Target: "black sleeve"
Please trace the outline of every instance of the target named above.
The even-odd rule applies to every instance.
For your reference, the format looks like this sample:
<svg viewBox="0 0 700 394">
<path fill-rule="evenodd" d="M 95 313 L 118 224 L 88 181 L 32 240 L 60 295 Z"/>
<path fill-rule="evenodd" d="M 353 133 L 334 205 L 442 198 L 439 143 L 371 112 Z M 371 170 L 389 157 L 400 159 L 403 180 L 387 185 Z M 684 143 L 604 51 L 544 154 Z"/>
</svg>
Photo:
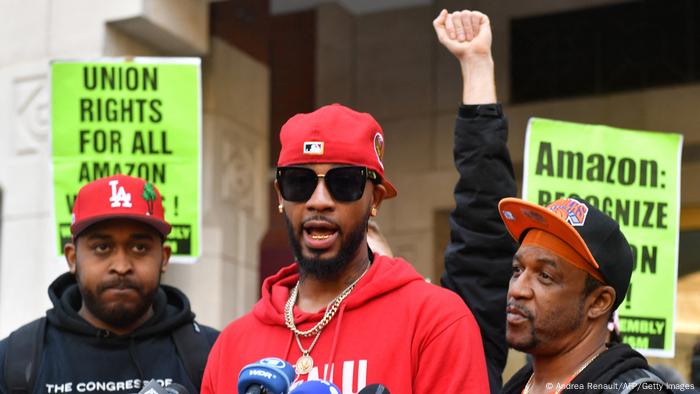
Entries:
<svg viewBox="0 0 700 394">
<path fill-rule="evenodd" d="M 501 374 L 505 366 L 508 350 L 505 338 L 505 320 L 506 294 L 511 271 L 511 263 L 516 247 L 500 218 L 497 207 L 502 198 L 516 195 L 516 188 L 512 164 L 506 144 L 507 136 L 507 123 L 499 104 L 473 106 L 461 106 L 456 121 L 454 136 L 454 161 L 459 174 L 459 179 L 454 191 L 456 206 L 449 219 L 451 234 L 450 242 L 445 253 L 445 272 L 441 279 L 441 285 L 458 293 L 470 308 L 480 326 L 486 360 L 491 393 L 499 392 L 502 384 Z"/>
<path fill-rule="evenodd" d="M 696 387 L 700 388 L 700 342 L 695 345 L 695 349 L 691 361 L 691 381 Z"/>
</svg>

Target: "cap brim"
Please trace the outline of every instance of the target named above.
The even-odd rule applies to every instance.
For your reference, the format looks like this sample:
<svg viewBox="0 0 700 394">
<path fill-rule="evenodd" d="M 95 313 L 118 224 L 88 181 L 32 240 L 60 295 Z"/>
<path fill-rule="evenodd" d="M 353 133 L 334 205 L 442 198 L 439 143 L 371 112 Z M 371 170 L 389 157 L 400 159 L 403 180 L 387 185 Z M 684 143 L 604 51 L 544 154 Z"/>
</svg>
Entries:
<svg viewBox="0 0 700 394">
<path fill-rule="evenodd" d="M 535 228 L 545 231 L 556 236 L 569 245 L 585 259 L 591 263 L 598 270 L 599 266 L 580 234 L 570 225 L 554 213 L 546 208 L 517 198 L 508 197 L 503 199 L 499 203 L 499 212 L 504 223 L 511 236 L 519 243 L 522 242 L 522 236 L 527 230 Z"/>
<path fill-rule="evenodd" d="M 387 193 L 384 198 L 391 198 L 396 197 L 398 193 L 396 188 L 385 178 L 382 178 L 382 182 L 381 183 L 385 188 L 387 191 Z"/>
<path fill-rule="evenodd" d="M 115 219 L 128 219 L 140 222 L 151 226 L 166 239 L 171 230 L 171 225 L 168 223 L 154 217 L 149 217 L 141 215 L 119 214 L 113 215 L 100 215 L 84 219 L 72 225 L 71 226 L 71 234 L 75 237 L 79 236 L 81 232 L 82 232 L 90 226 L 103 221 Z"/>
</svg>

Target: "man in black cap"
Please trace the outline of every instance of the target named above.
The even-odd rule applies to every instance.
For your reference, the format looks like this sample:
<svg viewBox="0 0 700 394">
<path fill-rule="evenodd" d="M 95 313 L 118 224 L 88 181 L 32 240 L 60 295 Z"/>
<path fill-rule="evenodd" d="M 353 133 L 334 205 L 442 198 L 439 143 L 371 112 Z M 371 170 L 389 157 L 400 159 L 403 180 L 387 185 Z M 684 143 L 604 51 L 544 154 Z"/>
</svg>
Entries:
<svg viewBox="0 0 700 394">
<path fill-rule="evenodd" d="M 450 217 L 451 241 L 445 256 L 446 272 L 442 279 L 444 285 L 459 293 L 473 312 L 481 328 L 492 392 L 499 392 L 500 376 L 504 366 L 506 345 L 531 355 L 533 361 L 515 374 L 502 390 L 506 393 L 637 392 L 667 392 L 665 385 L 650 371 L 646 359 L 627 345 L 608 343 L 607 320 L 625 297 L 631 276 L 633 259 L 629 245 L 616 222 L 583 200 L 569 198 L 556 201 L 545 208 L 511 197 L 515 192 L 513 172 L 506 145 L 507 125 L 500 106 L 496 102 L 490 24 L 487 16 L 478 12 L 462 11 L 449 14 L 444 9 L 433 23 L 439 40 L 460 62 L 464 85 L 464 93 L 455 128 L 455 163 L 460 175 L 455 191 L 457 207 Z M 508 240 L 508 232 L 520 245 L 513 257 L 513 240 Z"/>
<path fill-rule="evenodd" d="M 639 381 L 638 392 L 665 392 L 665 386 L 657 376 L 650 372 L 646 359 L 626 344 L 609 344 L 607 323 L 611 314 L 623 301 L 629 285 L 633 263 L 630 246 L 614 220 L 583 200 L 569 198 L 557 200 L 545 208 L 516 198 L 506 198 L 499 203 L 499 210 L 507 229 L 520 246 L 513 259 L 507 299 L 506 339 L 510 347 L 533 355 L 533 363 L 522 368 L 503 388 L 506 393 L 578 392 L 623 391 L 633 382 Z"/>
</svg>

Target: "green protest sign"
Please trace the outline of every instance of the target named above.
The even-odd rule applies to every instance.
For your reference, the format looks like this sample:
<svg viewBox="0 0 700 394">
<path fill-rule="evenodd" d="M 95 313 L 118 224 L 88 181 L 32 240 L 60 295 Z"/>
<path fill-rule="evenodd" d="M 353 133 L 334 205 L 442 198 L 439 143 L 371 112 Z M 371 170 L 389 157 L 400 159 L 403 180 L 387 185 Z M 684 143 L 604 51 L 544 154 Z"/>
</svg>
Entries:
<svg viewBox="0 0 700 394">
<path fill-rule="evenodd" d="M 201 93 L 200 60 L 196 58 L 139 58 L 115 59 L 56 61 L 51 63 L 51 124 L 54 207 L 58 254 L 62 255 L 64 243 L 70 240 L 71 211 L 77 191 L 88 182 L 114 174 L 124 174 L 143 178 L 155 184 L 162 194 L 166 220 L 174 226 L 168 240 L 173 250 L 173 261 L 194 262 L 200 253 L 201 159 Z"/>
<path fill-rule="evenodd" d="M 630 289 L 618 311 L 623 341 L 647 355 L 662 357 L 674 357 L 674 328 L 680 198 L 680 165 L 682 138 L 680 134 L 635 131 L 597 125 L 587 125 L 536 118 L 531 118 L 528 125 L 525 148 L 523 190 L 524 199 L 544 206 L 562 197 L 582 198 L 616 220 L 630 243 L 634 257 L 634 267 Z"/>
</svg>

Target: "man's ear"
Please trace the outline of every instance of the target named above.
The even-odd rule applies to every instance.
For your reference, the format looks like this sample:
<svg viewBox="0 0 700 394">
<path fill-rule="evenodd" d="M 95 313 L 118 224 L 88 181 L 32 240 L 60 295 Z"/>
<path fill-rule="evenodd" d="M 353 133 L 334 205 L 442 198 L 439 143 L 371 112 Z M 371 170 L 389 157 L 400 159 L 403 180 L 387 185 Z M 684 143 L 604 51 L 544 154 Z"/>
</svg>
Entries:
<svg viewBox="0 0 700 394">
<path fill-rule="evenodd" d="M 375 213 L 379 208 L 387 193 L 387 189 L 381 184 L 374 184 L 373 193 L 372 191 L 373 198 L 371 208 L 375 208 Z"/>
<path fill-rule="evenodd" d="M 172 254 L 172 250 L 170 246 L 164 243 L 163 242 L 162 251 L 162 252 L 161 272 L 164 273 L 166 272 L 169 264 L 169 260 Z"/>
<path fill-rule="evenodd" d="M 603 316 L 607 319 L 612 310 L 616 297 L 616 291 L 610 286 L 600 286 L 591 292 L 587 298 L 590 302 L 587 313 L 588 317 L 592 319 L 597 319 Z"/>
<path fill-rule="evenodd" d="M 278 182 L 275 179 L 274 184 L 274 188 L 276 192 L 278 200 L 278 205 L 283 205 L 283 201 L 284 201 L 283 197 L 282 197 Z"/>
<path fill-rule="evenodd" d="M 77 247 L 75 243 L 69 242 L 64 245 L 64 256 L 68 265 L 69 271 L 74 275 L 76 271 L 77 253 Z"/>
</svg>

